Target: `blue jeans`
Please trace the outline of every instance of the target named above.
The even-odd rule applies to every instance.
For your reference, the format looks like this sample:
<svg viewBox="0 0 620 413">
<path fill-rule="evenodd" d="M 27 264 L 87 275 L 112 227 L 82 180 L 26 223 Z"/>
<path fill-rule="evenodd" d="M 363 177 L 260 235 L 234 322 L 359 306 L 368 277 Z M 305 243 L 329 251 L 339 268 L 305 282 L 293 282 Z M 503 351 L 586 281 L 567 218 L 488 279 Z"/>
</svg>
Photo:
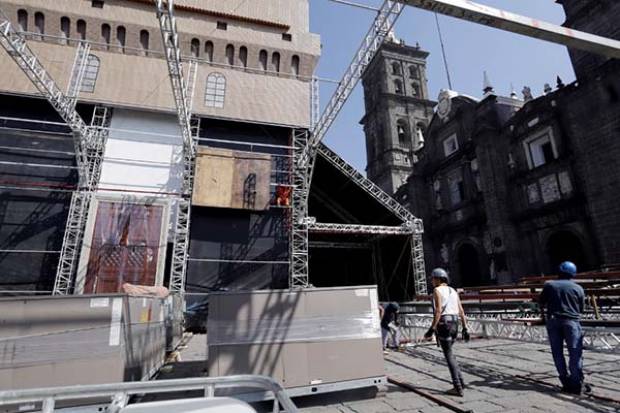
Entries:
<svg viewBox="0 0 620 413">
<path fill-rule="evenodd" d="M 583 333 L 579 320 L 555 318 L 548 319 L 546 325 L 553 358 L 561 382 L 566 389 L 580 392 L 583 382 L 583 360 L 582 356 L 583 350 Z M 564 342 L 566 342 L 569 358 L 568 371 L 564 356 L 563 349 Z"/>
</svg>

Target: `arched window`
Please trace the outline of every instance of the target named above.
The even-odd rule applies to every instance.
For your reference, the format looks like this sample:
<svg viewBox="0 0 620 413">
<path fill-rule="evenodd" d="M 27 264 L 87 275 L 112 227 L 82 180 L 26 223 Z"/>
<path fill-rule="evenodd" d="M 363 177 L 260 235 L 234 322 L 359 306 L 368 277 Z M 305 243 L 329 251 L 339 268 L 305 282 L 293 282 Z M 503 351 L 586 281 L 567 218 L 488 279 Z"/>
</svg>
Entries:
<svg viewBox="0 0 620 413">
<path fill-rule="evenodd" d="M 246 47 L 245 46 L 241 46 L 239 50 L 239 59 L 241 63 L 244 68 L 247 67 L 247 61 L 248 51 Z"/>
<path fill-rule="evenodd" d="M 400 118 L 397 122 L 397 132 L 399 145 L 402 147 L 408 147 L 410 146 L 410 142 L 408 130 L 408 126 L 406 121 Z"/>
<path fill-rule="evenodd" d="M 118 26 L 117 29 L 117 41 L 121 52 L 123 53 L 125 52 L 126 38 L 126 30 L 124 26 Z"/>
<path fill-rule="evenodd" d="M 394 62 L 391 64 L 392 70 L 392 74 L 395 75 L 400 75 L 401 73 L 401 66 L 399 62 Z"/>
<path fill-rule="evenodd" d="M 206 84 L 205 101 L 205 106 L 209 107 L 222 108 L 224 107 L 225 94 L 226 90 L 226 81 L 225 77 L 221 73 L 214 72 L 208 75 Z"/>
<path fill-rule="evenodd" d="M 411 92 L 412 96 L 418 96 L 420 95 L 420 91 L 419 86 L 417 83 L 413 82 L 411 84 Z"/>
<path fill-rule="evenodd" d="M 272 66 L 274 71 L 279 73 L 280 69 L 280 55 L 278 52 L 274 52 L 272 55 Z"/>
<path fill-rule="evenodd" d="M 67 44 L 67 39 L 70 38 L 70 19 L 67 17 L 62 16 L 60 20 L 60 36 L 63 40 L 62 41 L 63 44 Z"/>
<path fill-rule="evenodd" d="M 266 50 L 260 50 L 259 55 L 259 65 L 262 70 L 266 71 L 267 69 L 267 63 L 268 55 Z"/>
<path fill-rule="evenodd" d="M 232 44 L 228 44 L 225 51 L 226 55 L 227 63 L 232 66 L 234 65 L 234 47 Z"/>
<path fill-rule="evenodd" d="M 86 23 L 85 21 L 80 19 L 80 20 L 77 21 L 77 32 L 81 41 L 86 39 Z"/>
<path fill-rule="evenodd" d="M 410 65 L 412 66 L 409 66 L 409 71 L 410 77 L 415 79 L 419 79 L 419 70 L 418 66 L 414 65 Z"/>
<path fill-rule="evenodd" d="M 19 9 L 17 13 L 18 20 L 18 24 L 20 31 L 28 31 L 28 14 L 26 10 L 22 9 Z"/>
<path fill-rule="evenodd" d="M 38 12 L 36 13 L 35 14 L 35 32 L 39 34 L 44 34 L 45 32 L 45 18 L 43 13 L 39 12 Z"/>
<path fill-rule="evenodd" d="M 191 56 L 197 58 L 199 57 L 200 49 L 200 43 L 199 39 L 195 38 L 194 37 L 191 41 L 190 46 L 190 50 Z"/>
<path fill-rule="evenodd" d="M 205 44 L 205 53 L 207 61 L 212 62 L 213 60 L 214 46 L 212 42 L 211 41 L 207 41 Z"/>
<path fill-rule="evenodd" d="M 104 23 L 101 27 L 101 34 L 102 40 L 106 45 L 106 50 L 109 50 L 111 34 L 111 30 L 110 25 Z"/>
<path fill-rule="evenodd" d="M 88 58 L 80 91 L 88 93 L 94 93 L 95 87 L 100 65 L 100 61 L 98 57 L 94 55 L 89 54 Z"/>
<path fill-rule="evenodd" d="M 148 31 L 146 30 L 141 30 L 140 33 L 140 43 L 143 50 L 145 54 L 145 56 L 149 49 L 149 38 L 150 36 Z"/>
<path fill-rule="evenodd" d="M 299 74 L 300 59 L 298 55 L 294 55 L 292 56 L 291 65 L 291 70 L 293 75 L 298 76 Z"/>
<path fill-rule="evenodd" d="M 397 79 L 394 81 L 394 85 L 395 93 L 398 94 L 403 94 L 403 85 L 401 80 Z"/>
</svg>

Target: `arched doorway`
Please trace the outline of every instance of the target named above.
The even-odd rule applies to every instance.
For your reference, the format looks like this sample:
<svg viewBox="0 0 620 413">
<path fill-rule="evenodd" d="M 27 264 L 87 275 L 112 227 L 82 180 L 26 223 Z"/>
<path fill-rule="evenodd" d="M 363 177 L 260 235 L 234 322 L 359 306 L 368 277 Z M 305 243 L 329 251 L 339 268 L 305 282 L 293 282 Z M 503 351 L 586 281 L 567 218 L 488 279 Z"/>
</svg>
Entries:
<svg viewBox="0 0 620 413">
<path fill-rule="evenodd" d="M 459 247 L 457 255 L 458 259 L 458 268 L 462 285 L 466 287 L 477 286 L 483 284 L 483 277 L 479 260 L 478 252 L 472 244 L 466 243 Z"/>
<path fill-rule="evenodd" d="M 572 261 L 577 265 L 578 271 L 588 270 L 589 268 L 583 245 L 581 241 L 573 232 L 564 230 L 553 233 L 547 241 L 546 249 L 550 267 L 549 269 L 551 273 L 557 273 L 559 264 L 564 261 Z"/>
</svg>

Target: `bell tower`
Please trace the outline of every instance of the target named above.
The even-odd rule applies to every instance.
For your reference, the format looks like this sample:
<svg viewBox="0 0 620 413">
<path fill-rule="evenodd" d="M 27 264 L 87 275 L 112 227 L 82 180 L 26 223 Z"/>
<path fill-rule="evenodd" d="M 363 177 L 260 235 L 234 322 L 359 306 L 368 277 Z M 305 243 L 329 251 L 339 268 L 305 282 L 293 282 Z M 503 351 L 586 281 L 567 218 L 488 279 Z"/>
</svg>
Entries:
<svg viewBox="0 0 620 413">
<path fill-rule="evenodd" d="M 360 122 L 364 128 L 366 140 L 367 166 L 367 177 L 389 194 L 394 194 L 401 185 L 405 183 L 412 170 L 415 154 L 423 145 L 423 133 L 433 114 L 434 102 L 428 99 L 426 68 L 426 59 L 429 54 L 418 46 L 408 46 L 391 35 L 380 48 L 362 77 L 365 106 L 365 114 Z"/>
</svg>

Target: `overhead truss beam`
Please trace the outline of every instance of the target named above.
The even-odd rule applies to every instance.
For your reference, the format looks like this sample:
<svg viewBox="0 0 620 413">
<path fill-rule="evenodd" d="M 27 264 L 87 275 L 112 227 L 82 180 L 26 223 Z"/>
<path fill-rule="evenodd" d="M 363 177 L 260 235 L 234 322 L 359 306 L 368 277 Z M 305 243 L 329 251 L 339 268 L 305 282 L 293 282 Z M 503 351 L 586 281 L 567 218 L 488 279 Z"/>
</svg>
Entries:
<svg viewBox="0 0 620 413">
<path fill-rule="evenodd" d="M 400 226 L 363 225 L 359 224 L 324 223 L 320 223 L 311 221 L 308 224 L 308 231 L 312 233 L 348 234 L 373 235 L 410 235 L 414 232 L 412 228 L 404 224 Z"/>
<path fill-rule="evenodd" d="M 403 4 L 435 12 L 449 16 L 519 34 L 526 36 L 543 40 L 588 52 L 599 54 L 607 57 L 620 59 L 620 41 L 607 38 L 557 25 L 551 23 L 520 15 L 467 0 L 396 0 Z"/>
</svg>

